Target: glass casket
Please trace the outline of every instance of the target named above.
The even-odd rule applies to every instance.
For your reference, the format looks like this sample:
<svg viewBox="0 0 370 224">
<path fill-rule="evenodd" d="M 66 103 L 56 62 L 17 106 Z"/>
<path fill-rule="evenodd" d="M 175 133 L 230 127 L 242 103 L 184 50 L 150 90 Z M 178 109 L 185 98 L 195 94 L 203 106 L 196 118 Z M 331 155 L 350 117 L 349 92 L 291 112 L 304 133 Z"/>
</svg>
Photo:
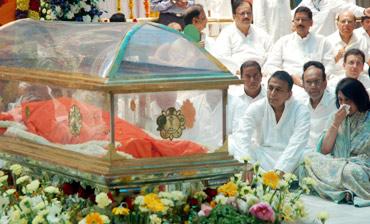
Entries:
<svg viewBox="0 0 370 224">
<path fill-rule="evenodd" d="M 208 180 L 224 178 L 240 170 L 240 164 L 228 155 L 226 141 L 226 98 L 228 85 L 241 82 L 225 69 L 218 61 L 178 32 L 161 25 L 149 23 L 138 24 L 128 23 L 115 23 L 93 24 L 62 22 L 44 22 L 25 19 L 0 27 L 0 91 L 1 95 L 0 110 L 0 152 L 2 159 L 8 160 L 73 178 L 85 180 L 97 185 L 110 188 L 136 187 L 145 184 L 170 183 L 188 180 Z"/>
</svg>

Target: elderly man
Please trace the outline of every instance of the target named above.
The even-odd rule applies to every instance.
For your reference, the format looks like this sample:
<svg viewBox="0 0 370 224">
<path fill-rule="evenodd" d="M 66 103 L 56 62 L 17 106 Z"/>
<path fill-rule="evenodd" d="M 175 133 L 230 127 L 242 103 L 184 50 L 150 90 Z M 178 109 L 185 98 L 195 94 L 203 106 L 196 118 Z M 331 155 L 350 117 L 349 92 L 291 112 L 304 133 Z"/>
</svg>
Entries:
<svg viewBox="0 0 370 224">
<path fill-rule="evenodd" d="M 337 24 L 338 30 L 326 38 L 332 45 L 334 49 L 333 53 L 333 57 L 335 60 L 335 65 L 331 75 L 333 76 L 342 74 L 344 73 L 343 62 L 343 57 L 345 52 L 350 49 L 356 48 L 362 50 L 365 54 L 365 58 L 368 58 L 367 52 L 368 48 L 366 40 L 364 37 L 353 32 L 355 28 L 356 24 L 356 18 L 354 14 L 350 11 L 346 11 L 339 14 L 337 18 Z"/>
<path fill-rule="evenodd" d="M 311 118 L 311 124 L 310 135 L 308 145 L 310 148 L 315 149 L 319 138 L 325 128 L 325 124 L 333 112 L 337 111 L 335 103 L 335 96 L 330 92 L 326 89 L 327 83 L 324 65 L 317 61 L 308 61 L 303 67 L 304 72 L 302 76 L 303 86 L 309 97 L 303 102 L 308 108 L 310 112 Z"/>
<path fill-rule="evenodd" d="M 335 18 L 338 13 L 348 10 L 353 12 L 357 16 L 370 15 L 370 8 L 366 8 L 360 7 L 354 4 L 346 2 L 345 0 L 303 0 L 297 7 L 304 6 L 310 8 L 313 13 L 314 27 L 313 25 L 312 32 L 318 33 L 322 35 L 327 36 L 333 33 L 336 29 L 335 22 Z"/>
<path fill-rule="evenodd" d="M 284 71 L 277 71 L 268 79 L 267 97 L 256 102 L 250 105 L 241 121 L 237 131 L 233 135 L 229 136 L 229 149 L 233 150 L 235 159 L 242 160 L 247 156 L 251 156 L 251 163 L 259 162 L 263 170 L 279 170 L 283 172 L 293 172 L 297 167 L 302 156 L 306 149 L 310 127 L 310 115 L 308 109 L 297 101 L 292 96 L 292 91 L 293 81 L 290 75 Z M 256 143 L 252 143 L 251 139 L 256 133 Z"/>
<path fill-rule="evenodd" d="M 336 87 L 336 86 L 339 81 L 346 77 L 357 79 L 362 83 L 369 93 L 370 91 L 370 80 L 369 75 L 365 73 L 364 69 L 365 59 L 365 55 L 361 50 L 357 49 L 349 49 L 344 55 L 343 64 L 344 70 L 344 74 L 337 76 L 329 81 L 329 87 L 333 93 Z"/>
<path fill-rule="evenodd" d="M 244 0 L 232 0 L 232 8 L 234 23 L 224 28 L 219 35 L 216 41 L 215 55 L 221 62 L 225 64 L 232 73 L 236 74 L 239 69 L 241 64 L 247 60 L 256 60 L 260 65 L 264 64 L 271 46 L 271 39 L 264 31 L 251 24 L 253 19 L 252 8 L 250 1 Z"/>
<path fill-rule="evenodd" d="M 175 22 L 179 24 L 184 28 L 184 23 L 183 14 L 185 9 L 194 4 L 194 0 L 151 0 L 150 2 L 151 10 L 160 12 L 159 18 L 158 22 L 162 24 L 167 25 L 173 22 Z"/>
<path fill-rule="evenodd" d="M 292 77 L 296 85 L 302 86 L 301 77 L 301 70 L 305 62 L 312 60 L 317 60 L 323 63 L 329 72 L 334 65 L 334 60 L 332 57 L 332 46 L 323 36 L 312 33 L 309 30 L 313 23 L 312 18 L 312 13 L 310 9 L 306 7 L 300 7 L 296 9 L 293 20 L 294 24 L 295 32 L 285 36 L 279 39 L 274 46 L 271 53 L 268 58 L 264 68 L 270 75 L 277 70 L 283 70 L 288 72 Z"/>
<path fill-rule="evenodd" d="M 246 111 L 250 104 L 266 96 L 266 90 L 261 86 L 262 77 L 261 68 L 259 64 L 255 61 L 245 61 L 241 66 L 240 70 L 241 78 L 244 82 L 244 85 L 235 86 L 231 86 L 228 93 L 228 123 L 227 121 L 229 135 L 238 128 L 239 121 Z"/>
</svg>

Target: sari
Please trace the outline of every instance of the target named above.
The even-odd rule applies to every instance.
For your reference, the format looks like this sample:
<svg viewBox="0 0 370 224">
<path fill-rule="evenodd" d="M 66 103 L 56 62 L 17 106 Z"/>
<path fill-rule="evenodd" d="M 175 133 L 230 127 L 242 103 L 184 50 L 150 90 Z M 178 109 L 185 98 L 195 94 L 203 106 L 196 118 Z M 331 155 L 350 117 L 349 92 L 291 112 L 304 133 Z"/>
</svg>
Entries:
<svg viewBox="0 0 370 224">
<path fill-rule="evenodd" d="M 358 197 L 362 200 L 370 200 L 370 115 L 369 111 L 363 113 L 359 112 L 347 117 L 338 128 L 338 133 L 331 153 L 326 155 L 320 153 L 323 140 L 326 134 L 326 130 L 322 135 L 317 146 L 318 152 L 311 152 L 305 155 L 304 171 L 306 176 L 313 178 L 316 182 L 315 190 L 321 197 L 333 200 L 338 203 L 344 199 L 347 192 L 354 196 Z"/>
</svg>

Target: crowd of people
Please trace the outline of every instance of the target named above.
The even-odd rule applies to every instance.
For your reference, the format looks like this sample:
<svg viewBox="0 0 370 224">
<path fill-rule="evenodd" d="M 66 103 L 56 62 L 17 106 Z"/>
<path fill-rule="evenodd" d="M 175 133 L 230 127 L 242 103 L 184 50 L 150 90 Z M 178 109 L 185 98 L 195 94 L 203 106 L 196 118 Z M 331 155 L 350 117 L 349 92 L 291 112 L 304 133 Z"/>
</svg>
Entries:
<svg viewBox="0 0 370 224">
<path fill-rule="evenodd" d="M 258 162 L 264 170 L 277 170 L 283 174 L 295 172 L 301 177 L 308 176 L 316 180 L 315 190 L 321 196 L 338 202 L 343 201 L 352 202 L 358 198 L 370 201 L 370 104 L 369 100 L 370 82 L 368 71 L 370 44 L 370 9 L 357 6 L 353 1 L 337 0 L 304 0 L 291 12 L 289 1 L 265 0 L 232 0 L 231 5 L 234 22 L 222 30 L 210 49 L 205 48 L 217 58 L 235 75 L 239 75 L 244 85 L 229 88 L 228 113 L 229 152 L 237 159 L 241 161 L 248 157 L 250 162 L 254 163 Z M 183 0 L 165 1 L 151 1 L 158 4 L 166 2 L 168 7 L 164 14 L 182 12 L 188 24 L 193 23 L 201 33 L 207 22 L 203 8 L 191 1 Z M 357 17 L 361 17 L 361 27 L 356 29 Z"/>
</svg>

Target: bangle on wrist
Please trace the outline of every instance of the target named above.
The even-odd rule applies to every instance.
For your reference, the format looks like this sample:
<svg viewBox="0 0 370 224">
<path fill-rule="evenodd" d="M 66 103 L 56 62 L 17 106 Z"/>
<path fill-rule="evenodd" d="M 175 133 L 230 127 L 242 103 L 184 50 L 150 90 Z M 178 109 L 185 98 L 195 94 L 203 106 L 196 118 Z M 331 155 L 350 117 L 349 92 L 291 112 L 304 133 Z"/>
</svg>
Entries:
<svg viewBox="0 0 370 224">
<path fill-rule="evenodd" d="M 338 130 L 338 126 L 337 126 L 333 124 L 330 126 L 334 128 L 337 130 Z"/>
</svg>

